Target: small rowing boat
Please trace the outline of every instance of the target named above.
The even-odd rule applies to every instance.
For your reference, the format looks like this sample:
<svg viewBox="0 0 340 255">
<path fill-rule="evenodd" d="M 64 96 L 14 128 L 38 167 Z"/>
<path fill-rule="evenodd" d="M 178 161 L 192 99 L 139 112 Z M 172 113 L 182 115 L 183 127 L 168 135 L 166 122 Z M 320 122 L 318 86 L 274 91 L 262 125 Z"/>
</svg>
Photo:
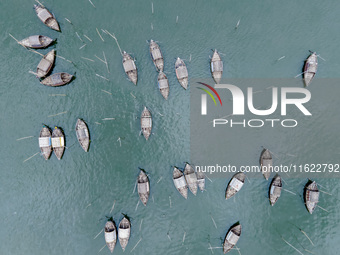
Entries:
<svg viewBox="0 0 340 255">
<path fill-rule="evenodd" d="M 147 141 L 150 135 L 151 135 L 152 125 L 152 117 L 150 112 L 145 106 L 144 109 L 141 115 L 141 128 L 143 135 L 144 136 Z"/>
<path fill-rule="evenodd" d="M 58 87 L 56 86 L 61 86 L 65 85 L 71 81 L 73 77 L 73 75 L 63 72 L 61 73 L 56 73 L 51 75 L 47 77 L 43 80 L 40 83 L 47 86 Z"/>
<path fill-rule="evenodd" d="M 108 220 L 105 225 L 104 232 L 105 241 L 108 247 L 111 252 L 112 253 L 115 247 L 117 239 L 117 231 L 115 225 L 112 218 Z"/>
<path fill-rule="evenodd" d="M 187 68 L 183 60 L 178 57 L 175 63 L 176 76 L 177 76 L 178 81 L 180 84 L 184 89 L 187 89 L 188 85 L 188 73 Z"/>
<path fill-rule="evenodd" d="M 129 80 L 136 85 L 137 85 L 138 75 L 136 66 L 134 61 L 130 55 L 127 52 L 123 51 L 123 66 L 124 70 L 127 75 Z"/>
<path fill-rule="evenodd" d="M 226 190 L 225 197 L 227 199 L 231 198 L 233 196 L 243 187 L 246 176 L 245 175 L 243 172 L 240 172 L 235 174 L 229 183 Z"/>
<path fill-rule="evenodd" d="M 64 135 L 61 129 L 57 127 L 56 126 L 52 133 L 52 145 L 54 153 L 58 159 L 59 161 L 62 157 L 65 149 L 65 144 Z"/>
<path fill-rule="evenodd" d="M 38 17 L 44 24 L 52 29 L 57 30 L 55 31 L 60 31 L 60 28 L 58 23 L 56 19 L 53 14 L 50 13 L 46 8 L 39 4 L 40 5 L 34 5 L 34 8 Z"/>
<path fill-rule="evenodd" d="M 187 199 L 188 191 L 188 187 L 185 179 L 183 174 L 181 170 L 180 170 L 176 167 L 174 167 L 173 176 L 173 181 L 176 188 L 182 196 L 186 199 Z"/>
<path fill-rule="evenodd" d="M 319 201 L 319 191 L 317 185 L 315 181 L 308 181 L 305 187 L 304 195 L 305 203 L 306 207 L 310 214 L 312 214 L 314 211 Z"/>
<path fill-rule="evenodd" d="M 235 224 L 235 225 L 230 228 L 226 235 L 223 246 L 223 251 L 225 255 L 228 252 L 235 246 L 239 239 L 241 234 L 241 225 L 238 223 Z"/>
<path fill-rule="evenodd" d="M 140 199 L 144 205 L 145 206 L 147 204 L 150 192 L 150 187 L 149 180 L 146 174 L 142 168 L 141 170 L 137 180 L 137 188 Z"/>
<path fill-rule="evenodd" d="M 275 203 L 276 203 L 279 198 L 281 194 L 282 184 L 281 177 L 277 174 L 273 179 L 270 186 L 269 191 L 269 197 L 270 203 L 273 207 Z"/>
<path fill-rule="evenodd" d="M 158 86 L 161 93 L 163 97 L 167 100 L 169 93 L 169 84 L 167 76 L 161 71 L 160 70 L 158 77 Z"/>
<path fill-rule="evenodd" d="M 163 71 L 164 65 L 164 60 L 162 54 L 162 53 L 159 46 L 156 42 L 151 39 L 150 41 L 150 45 L 149 45 L 151 57 L 155 66 L 158 72 L 159 71 Z"/>
<path fill-rule="evenodd" d="M 118 238 L 123 251 L 125 251 L 125 249 L 128 243 L 130 235 L 130 231 L 131 227 L 130 222 L 125 216 L 121 221 L 118 228 Z"/>
<path fill-rule="evenodd" d="M 316 73 L 318 64 L 316 52 L 314 52 L 306 59 L 303 71 L 303 76 L 305 85 L 307 86 L 310 84 Z"/>
<path fill-rule="evenodd" d="M 20 41 L 19 40 L 19 44 L 23 45 L 23 46 L 36 49 L 45 48 L 49 46 L 53 41 L 54 40 L 46 36 L 40 35 L 32 35 L 34 36 L 30 36 Z"/>
<path fill-rule="evenodd" d="M 184 173 L 185 179 L 188 185 L 191 192 L 195 195 L 197 194 L 197 177 L 193 167 L 188 163 L 187 162 L 185 166 Z"/>
<path fill-rule="evenodd" d="M 263 150 L 261 154 L 260 160 L 261 170 L 265 179 L 268 180 L 270 176 L 271 172 L 272 164 L 272 157 L 269 151 L 270 150 L 264 149 Z"/>
<path fill-rule="evenodd" d="M 52 152 L 51 137 L 52 136 L 51 133 L 50 129 L 46 126 L 44 125 L 40 132 L 39 139 L 39 146 L 43 156 L 47 161 L 50 157 Z"/>
<path fill-rule="evenodd" d="M 79 143 L 84 150 L 86 152 L 87 152 L 89 147 L 90 141 L 89 131 L 87 126 L 84 120 L 78 118 L 75 129 L 76 131 L 76 135 Z"/>
<path fill-rule="evenodd" d="M 55 50 L 53 49 L 45 55 L 43 57 L 39 63 L 37 67 L 37 77 L 41 78 L 47 75 L 50 71 L 54 63 L 55 59 Z"/>
<path fill-rule="evenodd" d="M 216 83 L 218 84 L 220 81 L 222 77 L 223 71 L 223 63 L 219 54 L 215 48 L 213 55 L 211 59 L 211 65 L 210 63 L 212 76 Z"/>
</svg>

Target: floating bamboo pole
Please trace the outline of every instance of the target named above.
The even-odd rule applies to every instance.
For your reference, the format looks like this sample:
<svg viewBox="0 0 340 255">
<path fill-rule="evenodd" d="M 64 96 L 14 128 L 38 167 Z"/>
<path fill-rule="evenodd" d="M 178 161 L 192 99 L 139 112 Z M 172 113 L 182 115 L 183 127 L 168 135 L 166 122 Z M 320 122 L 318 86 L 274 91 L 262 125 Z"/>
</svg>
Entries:
<svg viewBox="0 0 340 255">
<path fill-rule="evenodd" d="M 115 204 L 116 201 L 115 200 L 111 208 L 110 213 L 111 214 L 114 208 Z"/>
<path fill-rule="evenodd" d="M 99 36 L 104 43 L 104 40 L 100 34 L 97 28 L 96 29 L 96 30 Z"/>
<path fill-rule="evenodd" d="M 103 228 L 102 230 L 92 239 L 96 239 L 103 231 Z"/>
<path fill-rule="evenodd" d="M 23 139 L 33 138 L 35 136 L 27 136 L 29 137 L 24 137 L 16 139 L 16 141 L 25 140 Z"/>
<path fill-rule="evenodd" d="M 23 163 L 29 160 L 39 154 L 41 152 L 38 152 L 36 153 L 30 157 L 24 160 Z"/>
<path fill-rule="evenodd" d="M 79 40 L 83 42 L 83 41 L 79 35 L 78 32 L 75 32 L 75 33 L 77 36 Z"/>
<path fill-rule="evenodd" d="M 84 37 L 90 41 L 91 43 L 92 41 L 88 36 L 84 34 Z"/>
<path fill-rule="evenodd" d="M 213 222 L 216 229 L 217 229 L 217 226 L 215 221 L 213 217 L 211 215 L 211 218 Z"/>
<path fill-rule="evenodd" d="M 132 252 L 137 246 L 141 241 L 142 239 L 141 237 L 140 239 L 137 243 L 133 248 L 131 251 Z"/>
<path fill-rule="evenodd" d="M 138 200 L 135 210 L 136 212 L 138 207 L 138 206 L 140 202 L 140 200 Z"/>
<path fill-rule="evenodd" d="M 68 19 L 66 17 L 65 20 L 69 22 L 71 24 L 73 23 Z"/>
<path fill-rule="evenodd" d="M 108 73 L 110 73 L 107 61 L 104 51 L 103 50 L 103 55 L 105 62 Z"/>
<path fill-rule="evenodd" d="M 87 44 L 85 44 L 83 45 L 79 48 L 79 50 L 85 47 Z"/>
<path fill-rule="evenodd" d="M 89 61 L 94 62 L 96 61 L 93 60 L 88 58 L 82 57 L 80 58 L 82 58 Z"/>
<path fill-rule="evenodd" d="M 183 245 L 185 240 L 186 234 L 186 233 L 185 231 L 183 237 L 182 241 L 182 245 Z"/>
<path fill-rule="evenodd" d="M 112 95 L 112 93 L 102 89 L 100 90 L 110 95 Z"/>
<path fill-rule="evenodd" d="M 281 237 L 283 241 L 295 250 L 300 254 L 303 255 L 305 255 L 301 252 L 296 248 L 288 242 L 282 237 Z"/>
<path fill-rule="evenodd" d="M 110 80 L 98 74 L 95 75 L 105 80 L 109 81 Z"/>
<path fill-rule="evenodd" d="M 240 23 L 240 19 L 239 19 L 235 27 L 235 29 L 238 29 Z"/>
<path fill-rule="evenodd" d="M 96 8 L 92 1 L 90 0 L 89 1 L 94 8 Z"/>
<path fill-rule="evenodd" d="M 49 96 L 66 96 L 66 94 L 49 94 Z"/>
<path fill-rule="evenodd" d="M 98 253 L 99 253 L 106 247 L 106 243 L 99 251 Z"/>
<path fill-rule="evenodd" d="M 60 115 L 67 113 L 67 111 L 63 112 L 61 112 L 53 115 L 49 115 L 48 117 L 52 117 Z"/>
<path fill-rule="evenodd" d="M 141 231 L 141 227 L 143 222 L 143 219 L 141 219 L 141 222 L 139 227 L 139 231 Z"/>
</svg>

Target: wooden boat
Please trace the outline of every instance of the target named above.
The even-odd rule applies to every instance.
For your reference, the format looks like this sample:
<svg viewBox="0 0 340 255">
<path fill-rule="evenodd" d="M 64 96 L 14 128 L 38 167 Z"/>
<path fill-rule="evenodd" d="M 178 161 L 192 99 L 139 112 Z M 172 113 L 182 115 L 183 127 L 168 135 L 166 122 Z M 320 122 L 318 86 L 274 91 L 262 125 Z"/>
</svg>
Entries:
<svg viewBox="0 0 340 255">
<path fill-rule="evenodd" d="M 173 176 L 173 181 L 176 188 L 185 199 L 187 199 L 188 191 L 188 187 L 184 176 L 182 172 L 176 167 L 174 167 Z"/>
<path fill-rule="evenodd" d="M 273 179 L 269 189 L 269 197 L 270 203 L 272 206 L 276 203 L 280 196 L 281 195 L 282 183 L 281 177 L 277 174 Z"/>
<path fill-rule="evenodd" d="M 319 201 L 319 191 L 317 185 L 315 181 L 308 181 L 305 187 L 304 195 L 305 203 L 306 207 L 310 214 L 312 214 L 314 211 Z"/>
<path fill-rule="evenodd" d="M 167 100 L 169 93 L 169 84 L 167 76 L 161 71 L 160 70 L 158 77 L 158 86 L 161 93 L 163 97 Z"/>
<path fill-rule="evenodd" d="M 215 48 L 213 55 L 211 59 L 211 65 L 210 63 L 212 76 L 216 83 L 218 84 L 220 81 L 222 77 L 223 69 L 223 63 L 219 54 Z"/>
<path fill-rule="evenodd" d="M 150 192 L 150 187 L 149 180 L 145 172 L 141 169 L 140 173 L 137 180 L 138 183 L 137 188 L 140 199 L 144 205 L 145 206 L 147 204 Z"/>
<path fill-rule="evenodd" d="M 229 183 L 226 190 L 225 197 L 227 199 L 231 198 L 233 196 L 239 191 L 240 191 L 244 184 L 244 183 L 246 176 L 243 172 L 240 172 L 235 174 Z"/>
<path fill-rule="evenodd" d="M 201 172 L 199 168 L 197 172 L 196 170 L 197 182 L 198 186 L 201 191 L 203 192 L 205 189 L 205 175 L 202 171 Z"/>
<path fill-rule="evenodd" d="M 130 235 L 130 231 L 131 227 L 130 222 L 125 216 L 121 221 L 118 228 L 118 238 L 123 251 L 125 251 L 125 249 L 128 243 Z"/>
<path fill-rule="evenodd" d="M 152 117 L 150 112 L 145 106 L 144 109 L 141 115 L 141 127 L 143 135 L 144 136 L 147 141 L 150 135 L 151 135 L 152 125 Z"/>
<path fill-rule="evenodd" d="M 124 51 L 123 52 L 123 66 L 124 70 L 128 77 L 130 81 L 136 85 L 137 85 L 138 75 L 136 66 L 134 61 L 130 55 Z"/>
<path fill-rule="evenodd" d="M 316 52 L 314 52 L 306 59 L 303 71 L 303 76 L 305 85 L 307 86 L 310 84 L 316 73 L 318 64 Z"/>
<path fill-rule="evenodd" d="M 162 54 L 162 53 L 159 46 L 156 42 L 151 39 L 150 41 L 150 45 L 149 45 L 151 57 L 155 66 L 158 72 L 159 71 L 163 71 L 164 65 L 164 60 Z"/>
<path fill-rule="evenodd" d="M 47 77 L 43 80 L 40 83 L 47 86 L 53 86 L 51 87 L 61 86 L 65 85 L 71 81 L 73 77 L 73 75 L 63 72 L 61 73 L 56 73 L 51 75 Z"/>
<path fill-rule="evenodd" d="M 86 152 L 87 152 L 89 147 L 90 141 L 89 131 L 87 126 L 84 120 L 78 118 L 75 129 L 76 131 L 76 135 L 79 143 L 84 150 Z"/>
<path fill-rule="evenodd" d="M 40 5 L 34 5 L 34 8 L 38 17 L 44 24 L 52 29 L 57 30 L 55 31 L 60 31 L 59 25 L 56 19 L 53 14 L 50 13 L 46 8 L 39 4 Z"/>
<path fill-rule="evenodd" d="M 49 46 L 54 40 L 46 36 L 40 35 L 32 35 L 34 36 L 30 36 L 20 41 L 19 40 L 19 44 L 23 45 L 23 46 L 36 49 L 45 48 Z"/>
<path fill-rule="evenodd" d="M 188 163 L 187 162 L 185 166 L 184 173 L 185 179 L 191 192 L 195 195 L 197 194 L 197 177 L 195 172 L 192 166 Z"/>
<path fill-rule="evenodd" d="M 187 89 L 188 85 L 188 72 L 185 64 L 183 60 L 182 60 L 178 57 L 175 63 L 176 76 L 177 76 L 178 81 L 183 88 L 186 89 Z"/>
<path fill-rule="evenodd" d="M 53 49 L 45 55 L 44 56 L 39 63 L 37 67 L 37 77 L 41 78 L 47 75 L 50 71 L 54 63 L 55 59 L 55 50 Z"/>
<path fill-rule="evenodd" d="M 272 157 L 269 151 L 270 150 L 264 149 L 261 154 L 260 160 L 261 170 L 266 180 L 268 180 L 270 176 L 271 172 L 272 164 Z"/>
<path fill-rule="evenodd" d="M 55 154 L 59 161 L 62 157 L 65 149 L 65 144 L 64 135 L 61 129 L 57 127 L 56 126 L 52 133 L 52 147 Z"/>
<path fill-rule="evenodd" d="M 52 136 L 51 133 L 50 129 L 46 126 L 44 125 L 40 132 L 39 139 L 39 146 L 43 156 L 47 161 L 50 157 L 52 152 L 51 137 Z"/>
<path fill-rule="evenodd" d="M 232 227 L 227 233 L 225 238 L 223 246 L 223 251 L 225 255 L 228 252 L 235 246 L 239 239 L 241 234 L 241 225 L 238 223 Z"/>
<path fill-rule="evenodd" d="M 111 219 L 107 221 L 105 225 L 104 232 L 105 241 L 108 247 L 111 252 L 112 253 L 115 247 L 117 239 L 117 231 L 115 225 L 115 223 Z"/>
</svg>

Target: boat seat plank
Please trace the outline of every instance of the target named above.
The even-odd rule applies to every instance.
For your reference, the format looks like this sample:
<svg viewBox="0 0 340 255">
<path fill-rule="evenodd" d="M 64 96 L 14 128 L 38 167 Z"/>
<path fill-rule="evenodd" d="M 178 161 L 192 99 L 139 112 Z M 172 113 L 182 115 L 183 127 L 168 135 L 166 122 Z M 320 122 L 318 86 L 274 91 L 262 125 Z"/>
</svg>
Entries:
<svg viewBox="0 0 340 255">
<path fill-rule="evenodd" d="M 125 61 L 123 64 L 123 65 L 125 72 L 127 72 L 131 71 L 136 70 L 136 67 L 134 61 L 130 59 L 130 60 Z"/>
<path fill-rule="evenodd" d="M 231 231 L 230 231 L 227 236 L 226 239 L 230 244 L 235 245 L 239 239 L 240 237 Z"/>
<path fill-rule="evenodd" d="M 40 19 L 44 22 L 46 22 L 46 20 L 53 17 L 46 9 L 42 9 L 42 10 L 37 13 L 39 14 L 37 14 Z"/>
<path fill-rule="evenodd" d="M 174 179 L 175 186 L 178 188 L 181 188 L 186 186 L 186 182 L 183 176 L 179 177 L 181 178 Z"/>
<path fill-rule="evenodd" d="M 162 55 L 160 50 L 158 49 L 156 49 L 152 51 L 152 56 L 154 60 L 161 59 L 162 59 Z"/>
<path fill-rule="evenodd" d="M 63 147 L 64 145 L 64 137 L 52 137 L 52 147 Z"/>
<path fill-rule="evenodd" d="M 49 69 L 51 65 L 51 62 L 47 60 L 44 58 L 43 59 L 42 58 L 40 62 L 37 67 L 37 68 L 45 72 L 47 72 Z"/>
<path fill-rule="evenodd" d="M 318 202 L 319 200 L 319 192 L 315 191 L 309 191 L 309 201 L 312 202 Z"/>
<path fill-rule="evenodd" d="M 107 243 L 115 242 L 116 240 L 116 232 L 114 231 L 110 232 L 105 232 L 105 239 Z"/>
<path fill-rule="evenodd" d="M 142 128 L 147 128 L 151 127 L 152 123 L 152 122 L 151 118 L 147 118 L 146 117 L 142 118 L 141 124 Z"/>
<path fill-rule="evenodd" d="M 149 192 L 149 185 L 146 183 L 138 183 L 138 191 L 139 193 L 143 193 L 144 194 Z"/>
<path fill-rule="evenodd" d="M 281 187 L 276 186 L 272 185 L 270 189 L 270 194 L 276 196 L 280 196 L 281 192 Z"/>
<path fill-rule="evenodd" d="M 130 230 L 129 228 L 125 229 L 120 228 L 119 231 L 119 237 L 122 238 L 129 238 L 130 234 Z"/>
<path fill-rule="evenodd" d="M 230 184 L 230 186 L 236 190 L 237 191 L 239 191 L 242 187 L 244 183 L 237 179 L 238 178 L 233 178 Z"/>
<path fill-rule="evenodd" d="M 63 81 L 61 76 L 60 74 L 58 75 L 53 75 L 51 77 L 50 75 L 51 79 L 52 84 L 61 84 L 65 82 Z"/>
<path fill-rule="evenodd" d="M 211 66 L 212 72 L 222 72 L 223 70 L 223 62 L 221 61 L 215 61 L 211 63 Z"/>
<path fill-rule="evenodd" d="M 42 147 L 47 147 L 51 146 L 51 138 L 49 137 L 39 137 L 39 145 L 40 149 Z"/>
<path fill-rule="evenodd" d="M 88 130 L 86 129 L 80 129 L 79 128 L 78 133 L 79 138 L 88 138 L 89 137 Z"/>
<path fill-rule="evenodd" d="M 186 78 L 188 77 L 188 72 L 186 68 L 182 67 L 181 67 L 177 69 L 177 74 L 179 79 Z"/>
<path fill-rule="evenodd" d="M 168 80 L 166 79 L 161 79 L 163 80 L 159 80 L 158 83 L 159 89 L 169 88 L 167 87 L 169 87 L 168 82 Z"/>
<path fill-rule="evenodd" d="M 29 44 L 33 47 L 39 47 L 41 44 L 39 35 L 34 35 L 36 36 L 31 36 L 28 38 Z"/>
</svg>

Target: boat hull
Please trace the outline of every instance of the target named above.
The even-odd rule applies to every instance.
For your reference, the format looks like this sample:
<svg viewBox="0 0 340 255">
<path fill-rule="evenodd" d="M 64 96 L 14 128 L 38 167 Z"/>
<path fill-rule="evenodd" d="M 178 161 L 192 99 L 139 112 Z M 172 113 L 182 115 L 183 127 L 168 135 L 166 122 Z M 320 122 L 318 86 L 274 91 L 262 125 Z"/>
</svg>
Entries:
<svg viewBox="0 0 340 255">
<path fill-rule="evenodd" d="M 90 138 L 89 131 L 87 125 L 84 120 L 80 119 L 77 120 L 75 131 L 76 129 L 76 134 L 78 141 L 80 145 L 86 153 L 88 151 L 90 142 Z"/>
</svg>

